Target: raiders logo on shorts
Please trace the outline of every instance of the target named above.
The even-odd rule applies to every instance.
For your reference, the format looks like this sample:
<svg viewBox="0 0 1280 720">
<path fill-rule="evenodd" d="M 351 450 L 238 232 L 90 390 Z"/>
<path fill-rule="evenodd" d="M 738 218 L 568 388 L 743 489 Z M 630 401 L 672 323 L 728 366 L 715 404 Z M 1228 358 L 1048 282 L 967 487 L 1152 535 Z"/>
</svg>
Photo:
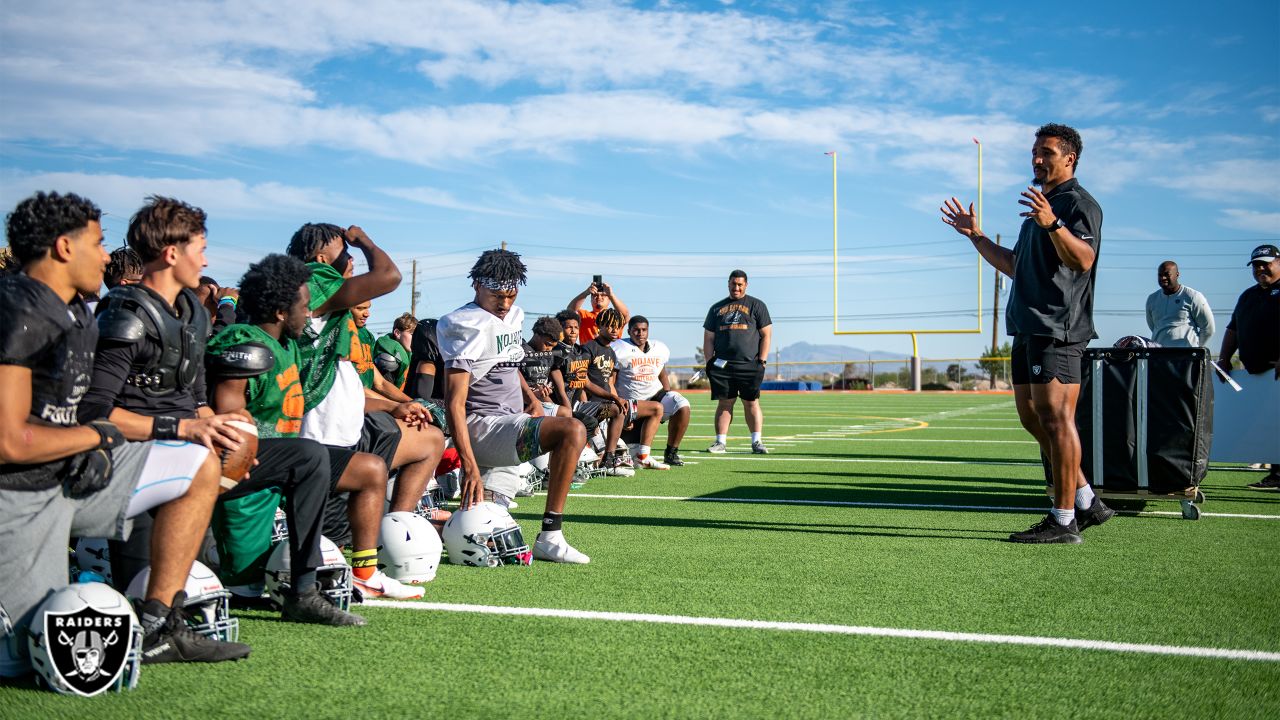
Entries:
<svg viewBox="0 0 1280 720">
<path fill-rule="evenodd" d="M 1031 369 L 1033 374 L 1037 376 L 1041 374 L 1042 368 L 1040 365 L 1033 365 Z"/>
<path fill-rule="evenodd" d="M 63 682 L 78 694 L 89 696 L 97 694 L 112 686 L 124 671 L 132 640 L 132 619 L 127 608 L 118 613 L 104 612 L 91 607 L 86 607 L 74 612 L 47 612 L 44 617 L 44 631 L 47 638 L 52 669 Z"/>
</svg>

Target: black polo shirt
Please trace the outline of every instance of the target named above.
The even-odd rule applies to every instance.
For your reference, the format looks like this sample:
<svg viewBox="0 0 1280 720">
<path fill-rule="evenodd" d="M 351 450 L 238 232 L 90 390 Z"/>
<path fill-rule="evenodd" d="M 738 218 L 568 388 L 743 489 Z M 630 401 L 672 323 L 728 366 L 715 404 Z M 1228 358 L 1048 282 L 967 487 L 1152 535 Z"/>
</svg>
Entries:
<svg viewBox="0 0 1280 720">
<path fill-rule="evenodd" d="M 1248 374 L 1258 374 L 1272 370 L 1280 356 L 1280 285 L 1264 288 L 1256 284 L 1243 292 L 1237 301 L 1227 328 L 1235 332 L 1240 360 Z"/>
<path fill-rule="evenodd" d="M 1095 262 L 1088 271 L 1079 272 L 1064 265 L 1047 231 L 1039 227 L 1032 217 L 1024 220 L 1014 250 L 1014 273 L 1011 292 L 1006 311 L 1006 329 L 1008 334 L 1052 337 L 1063 342 L 1081 342 L 1097 337 L 1093 322 L 1093 303 L 1103 212 L 1096 200 L 1073 177 L 1046 194 L 1054 213 L 1077 238 L 1089 243 L 1095 253 Z"/>
</svg>

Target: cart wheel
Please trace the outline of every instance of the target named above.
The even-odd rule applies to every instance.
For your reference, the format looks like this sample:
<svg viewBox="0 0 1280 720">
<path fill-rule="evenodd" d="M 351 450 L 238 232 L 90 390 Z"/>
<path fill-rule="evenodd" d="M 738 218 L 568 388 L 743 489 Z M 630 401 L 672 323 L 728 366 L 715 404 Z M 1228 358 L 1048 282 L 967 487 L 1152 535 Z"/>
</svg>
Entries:
<svg viewBox="0 0 1280 720">
<path fill-rule="evenodd" d="M 1191 520 L 1198 520 L 1201 516 L 1201 510 L 1197 505 L 1189 500 L 1182 500 L 1181 503 L 1182 514 L 1184 519 Z"/>
<path fill-rule="evenodd" d="M 1197 488 L 1195 492 L 1194 502 L 1198 504 L 1205 502 L 1205 495 L 1201 490 Z"/>
</svg>

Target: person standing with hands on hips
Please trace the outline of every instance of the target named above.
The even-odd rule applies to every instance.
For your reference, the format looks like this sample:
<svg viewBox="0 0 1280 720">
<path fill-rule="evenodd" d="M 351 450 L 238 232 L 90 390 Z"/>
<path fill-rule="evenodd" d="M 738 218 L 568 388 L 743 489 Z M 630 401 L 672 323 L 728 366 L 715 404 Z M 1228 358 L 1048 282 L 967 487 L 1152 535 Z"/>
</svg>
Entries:
<svg viewBox="0 0 1280 720">
<path fill-rule="evenodd" d="M 726 441 L 736 399 L 741 397 L 754 454 L 769 454 L 762 440 L 763 416 L 759 405 L 760 389 L 764 377 L 771 337 L 772 323 L 766 304 L 746 293 L 749 278 L 740 268 L 731 272 L 728 282 L 728 297 L 712 305 L 704 322 L 703 354 L 706 361 L 706 371 L 711 387 L 712 399 L 718 402 L 715 418 L 716 441 L 708 448 L 708 452 L 717 454 L 726 453 Z"/>
</svg>

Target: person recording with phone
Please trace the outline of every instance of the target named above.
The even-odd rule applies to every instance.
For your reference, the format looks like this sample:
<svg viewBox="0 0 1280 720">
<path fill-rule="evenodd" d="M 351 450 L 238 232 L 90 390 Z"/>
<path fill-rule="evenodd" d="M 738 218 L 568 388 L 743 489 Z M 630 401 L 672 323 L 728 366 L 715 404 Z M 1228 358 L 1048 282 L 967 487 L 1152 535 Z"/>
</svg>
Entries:
<svg viewBox="0 0 1280 720">
<path fill-rule="evenodd" d="M 604 282 L 601 275 L 594 275 L 591 285 L 572 299 L 567 306 L 568 310 L 576 313 L 580 320 L 580 342 L 584 344 L 594 339 L 597 331 L 597 315 L 612 304 L 621 315 L 624 326 L 630 317 L 630 313 L 627 307 L 614 293 L 610 284 Z M 591 310 L 581 309 L 582 303 L 589 295 L 591 299 Z"/>
</svg>

